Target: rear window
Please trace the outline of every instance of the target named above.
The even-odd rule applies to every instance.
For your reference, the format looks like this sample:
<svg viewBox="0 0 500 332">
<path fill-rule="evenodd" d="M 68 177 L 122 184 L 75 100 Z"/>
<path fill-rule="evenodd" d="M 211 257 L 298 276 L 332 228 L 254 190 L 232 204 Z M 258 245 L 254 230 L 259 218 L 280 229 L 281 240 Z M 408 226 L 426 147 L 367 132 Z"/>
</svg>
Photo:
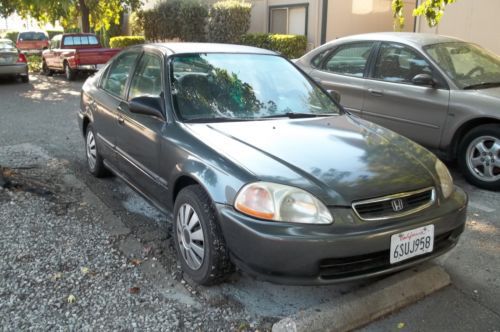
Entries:
<svg viewBox="0 0 500 332">
<path fill-rule="evenodd" d="M 0 40 L 0 49 L 3 50 L 10 50 L 14 49 L 14 46 L 12 41 L 8 40 Z"/>
<path fill-rule="evenodd" d="M 68 36 L 64 37 L 64 42 L 62 43 L 66 46 L 80 46 L 95 45 L 99 45 L 99 43 L 96 37 L 97 36 Z"/>
<path fill-rule="evenodd" d="M 19 34 L 18 39 L 20 41 L 41 41 L 48 40 L 48 37 L 42 32 L 23 32 Z"/>
</svg>

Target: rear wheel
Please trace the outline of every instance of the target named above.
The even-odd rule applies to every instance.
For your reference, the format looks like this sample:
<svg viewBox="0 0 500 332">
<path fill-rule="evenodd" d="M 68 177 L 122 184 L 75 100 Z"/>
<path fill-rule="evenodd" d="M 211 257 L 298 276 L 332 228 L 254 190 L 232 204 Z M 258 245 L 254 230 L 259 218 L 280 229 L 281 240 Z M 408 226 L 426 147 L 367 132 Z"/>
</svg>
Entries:
<svg viewBox="0 0 500 332">
<path fill-rule="evenodd" d="M 97 177 L 103 177 L 107 175 L 107 171 L 104 165 L 102 156 L 99 153 L 96 142 L 94 129 L 90 123 L 86 130 L 86 137 L 85 141 L 86 145 L 85 149 L 86 151 L 87 166 L 90 173 Z"/>
<path fill-rule="evenodd" d="M 65 62 L 64 67 L 65 76 L 68 81 L 72 81 L 75 80 L 77 71 L 71 68 L 67 62 Z"/>
<path fill-rule="evenodd" d="M 218 223 L 217 217 L 213 203 L 208 195 L 200 185 L 191 185 L 181 190 L 176 199 L 174 209 L 174 234 L 175 246 L 182 269 L 192 280 L 201 285 L 212 285 L 222 282 L 229 274 L 233 269 L 221 230 Z"/>
<path fill-rule="evenodd" d="M 21 81 L 24 83 L 29 83 L 29 76 L 27 73 L 26 75 L 22 75 L 21 77 Z"/>
<path fill-rule="evenodd" d="M 469 182 L 481 188 L 492 190 L 500 190 L 500 124 L 489 124 L 480 126 L 473 129 L 465 136 L 461 143 L 459 151 L 459 163 L 464 175 Z"/>
</svg>

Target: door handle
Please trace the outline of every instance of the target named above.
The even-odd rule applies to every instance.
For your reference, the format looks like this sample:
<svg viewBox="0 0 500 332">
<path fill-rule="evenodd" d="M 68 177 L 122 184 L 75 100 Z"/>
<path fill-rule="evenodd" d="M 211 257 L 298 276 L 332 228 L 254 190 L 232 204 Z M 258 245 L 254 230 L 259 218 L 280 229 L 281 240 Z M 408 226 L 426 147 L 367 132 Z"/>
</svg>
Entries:
<svg viewBox="0 0 500 332">
<path fill-rule="evenodd" d="M 381 90 L 369 89 L 368 90 L 368 91 L 371 95 L 379 97 L 383 96 L 383 92 Z"/>
<path fill-rule="evenodd" d="M 125 121 L 123 117 L 122 116 L 118 116 L 118 117 L 117 119 L 119 124 L 122 125 L 123 125 Z"/>
</svg>

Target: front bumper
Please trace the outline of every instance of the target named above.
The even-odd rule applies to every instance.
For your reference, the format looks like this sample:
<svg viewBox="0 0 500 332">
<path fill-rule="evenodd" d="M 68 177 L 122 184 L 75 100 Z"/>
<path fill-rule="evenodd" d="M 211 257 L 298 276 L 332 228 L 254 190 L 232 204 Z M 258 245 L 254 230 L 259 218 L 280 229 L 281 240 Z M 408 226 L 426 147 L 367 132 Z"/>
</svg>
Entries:
<svg viewBox="0 0 500 332">
<path fill-rule="evenodd" d="M 334 215 L 335 221 L 333 225 L 307 225 L 261 221 L 244 215 L 226 205 L 217 205 L 223 233 L 234 263 L 243 270 L 251 274 L 273 282 L 293 284 L 324 284 L 348 281 L 392 273 L 441 255 L 455 246 L 464 229 L 466 218 L 467 196 L 461 189 L 457 188 L 450 198 L 414 215 L 389 221 L 371 222 L 357 220 L 351 209 L 335 209 Z M 419 256 L 394 264 L 390 264 L 389 255 L 391 235 L 430 224 L 435 226 L 434 252 Z"/>
<path fill-rule="evenodd" d="M 27 64 L 23 63 L 19 63 L 21 64 L 1 65 L 0 66 L 0 75 L 28 75 L 28 68 Z"/>
</svg>

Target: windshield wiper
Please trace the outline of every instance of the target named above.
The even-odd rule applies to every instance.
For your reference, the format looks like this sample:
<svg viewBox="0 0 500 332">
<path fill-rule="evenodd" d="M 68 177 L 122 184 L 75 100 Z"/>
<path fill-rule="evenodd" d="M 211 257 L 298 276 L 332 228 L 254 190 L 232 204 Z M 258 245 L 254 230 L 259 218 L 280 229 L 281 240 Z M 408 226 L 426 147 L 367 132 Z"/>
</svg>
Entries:
<svg viewBox="0 0 500 332">
<path fill-rule="evenodd" d="M 496 87 L 500 86 L 500 82 L 481 82 L 481 83 L 469 85 L 470 86 L 466 86 L 462 89 L 466 90 L 475 89 L 480 89 Z"/>
<path fill-rule="evenodd" d="M 333 113 L 316 114 L 312 113 L 305 113 L 287 112 L 287 113 L 272 115 L 264 116 L 259 118 L 280 118 L 287 117 L 291 119 L 301 118 L 305 118 L 322 117 L 336 115 Z"/>
<path fill-rule="evenodd" d="M 187 119 L 183 121 L 186 123 L 207 123 L 226 122 L 233 122 L 250 121 L 255 119 L 243 118 L 237 118 L 217 117 L 211 117 L 209 118 L 201 118 Z"/>
</svg>

